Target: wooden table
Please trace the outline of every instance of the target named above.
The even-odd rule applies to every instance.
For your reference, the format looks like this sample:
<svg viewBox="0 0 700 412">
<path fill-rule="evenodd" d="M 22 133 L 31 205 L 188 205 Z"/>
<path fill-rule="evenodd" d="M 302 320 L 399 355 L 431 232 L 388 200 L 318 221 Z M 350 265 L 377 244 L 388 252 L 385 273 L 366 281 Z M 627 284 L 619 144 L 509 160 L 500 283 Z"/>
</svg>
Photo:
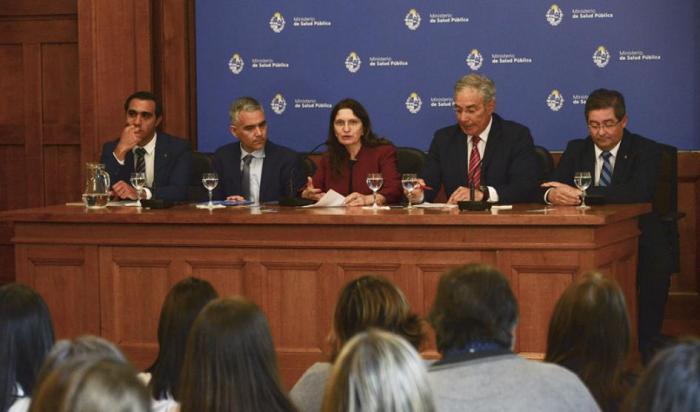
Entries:
<svg viewBox="0 0 700 412">
<path fill-rule="evenodd" d="M 165 210 L 139 210 L 135 208 L 111 208 L 93 211 L 81 207 L 59 206 L 3 212 L 2 219 L 13 221 L 17 279 L 35 288 L 47 299 L 60 338 L 88 333 L 100 335 L 117 343 L 140 368 L 151 362 L 157 350 L 156 337 L 159 309 L 170 287 L 184 277 L 195 276 L 209 280 L 222 296 L 240 294 L 254 299 L 269 317 L 285 384 L 291 385 L 310 364 L 323 358 L 337 294 L 346 281 L 363 274 L 379 274 L 391 279 L 401 287 L 418 314 L 428 313 L 440 274 L 451 267 L 473 262 L 487 263 L 500 269 L 510 280 L 521 309 L 515 350 L 535 358 L 545 351 L 547 324 L 556 299 L 573 278 L 593 268 L 617 279 L 625 291 L 631 319 L 636 326 L 637 216 L 651 210 L 648 204 L 598 206 L 586 211 L 565 207 L 544 210 L 542 205 L 516 205 L 514 209 L 488 212 L 460 212 L 455 209 L 398 209 L 374 211 L 357 208 L 303 209 L 273 207 L 203 210 L 187 205 Z M 432 341 L 426 351 L 434 354 Z"/>
</svg>

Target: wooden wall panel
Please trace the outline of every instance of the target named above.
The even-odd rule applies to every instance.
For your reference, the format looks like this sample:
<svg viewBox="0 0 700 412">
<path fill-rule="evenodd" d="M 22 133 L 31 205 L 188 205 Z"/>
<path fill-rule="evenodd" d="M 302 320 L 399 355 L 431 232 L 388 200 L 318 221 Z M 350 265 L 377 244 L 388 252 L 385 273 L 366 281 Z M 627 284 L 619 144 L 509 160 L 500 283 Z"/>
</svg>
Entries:
<svg viewBox="0 0 700 412">
<path fill-rule="evenodd" d="M 99 304 L 97 268 L 96 263 L 97 247 L 61 246 L 53 247 L 29 246 L 18 252 L 18 260 L 23 264 L 17 269 L 24 274 L 24 281 L 44 297 L 51 313 L 55 326 L 57 338 L 70 338 L 85 334 L 100 335 L 99 318 Z"/>
</svg>

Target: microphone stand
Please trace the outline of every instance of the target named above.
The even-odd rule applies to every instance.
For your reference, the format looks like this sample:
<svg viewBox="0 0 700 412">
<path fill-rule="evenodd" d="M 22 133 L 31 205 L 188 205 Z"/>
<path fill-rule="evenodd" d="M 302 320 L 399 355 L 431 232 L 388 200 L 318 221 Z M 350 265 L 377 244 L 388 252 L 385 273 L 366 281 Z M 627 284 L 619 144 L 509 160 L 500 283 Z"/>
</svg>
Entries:
<svg viewBox="0 0 700 412">
<path fill-rule="evenodd" d="M 490 209 L 491 205 L 487 200 L 486 193 L 487 188 L 486 185 L 483 185 L 479 188 L 482 192 L 482 199 L 478 201 L 474 200 L 476 189 L 473 180 L 469 180 L 469 186 L 470 200 L 466 201 L 459 201 L 458 206 L 460 210 L 475 211 L 482 211 Z M 483 161 L 480 161 L 480 175 L 483 179 L 485 176 L 485 166 Z"/>
<path fill-rule="evenodd" d="M 294 179 L 297 166 L 300 166 L 304 162 L 309 159 L 309 155 L 314 153 L 317 149 L 326 144 L 325 141 L 314 147 L 311 151 L 304 154 L 291 171 L 289 180 L 288 191 L 288 196 L 280 198 L 279 203 L 280 206 L 297 207 L 309 205 L 315 203 L 313 200 L 301 198 L 294 187 Z"/>
</svg>

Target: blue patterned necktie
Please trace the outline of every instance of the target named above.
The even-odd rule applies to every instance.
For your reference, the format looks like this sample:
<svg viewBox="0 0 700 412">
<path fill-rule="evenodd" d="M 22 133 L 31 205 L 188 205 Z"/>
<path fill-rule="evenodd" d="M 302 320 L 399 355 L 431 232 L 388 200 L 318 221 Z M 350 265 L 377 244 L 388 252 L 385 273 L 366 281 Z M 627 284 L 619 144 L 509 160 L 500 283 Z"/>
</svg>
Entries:
<svg viewBox="0 0 700 412">
<path fill-rule="evenodd" d="M 608 151 L 603 151 L 601 155 L 603 162 L 599 180 L 599 186 L 604 187 L 609 186 L 612 176 L 612 166 L 610 162 L 610 157 L 613 155 Z"/>
</svg>

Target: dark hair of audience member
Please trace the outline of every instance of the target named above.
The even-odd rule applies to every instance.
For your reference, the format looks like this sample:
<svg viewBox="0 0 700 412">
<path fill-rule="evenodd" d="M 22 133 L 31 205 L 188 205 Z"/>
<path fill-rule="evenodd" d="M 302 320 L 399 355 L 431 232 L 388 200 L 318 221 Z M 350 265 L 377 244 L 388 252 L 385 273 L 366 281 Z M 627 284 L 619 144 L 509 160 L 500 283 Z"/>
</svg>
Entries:
<svg viewBox="0 0 700 412">
<path fill-rule="evenodd" d="M 513 343 L 513 329 L 518 319 L 518 305 L 507 279 L 496 269 L 485 265 L 469 264 L 449 271 L 440 278 L 434 302 L 428 318 L 435 331 L 438 351 L 444 355 L 451 350 L 460 350 L 472 342 L 488 342 L 498 344 L 509 350 Z"/>
<path fill-rule="evenodd" d="M 213 300 L 201 311 L 192 328 L 188 341 L 186 355 L 179 387 L 179 400 L 182 412 L 207 411 L 290 411 L 296 410 L 281 387 L 278 373 L 275 350 L 266 317 L 254 303 L 242 297 Z"/>
<path fill-rule="evenodd" d="M 377 329 L 357 333 L 343 348 L 333 367 L 325 392 L 322 410 L 326 412 L 429 412 L 435 410 L 430 386 L 428 382 L 426 366 L 413 346 L 398 335 Z"/>
<path fill-rule="evenodd" d="M 159 352 L 155 361 L 146 371 L 152 374 L 149 387 L 154 399 L 164 399 L 171 395 L 174 399 L 178 399 L 178 383 L 184 359 L 188 335 L 196 317 L 205 305 L 219 296 L 210 283 L 204 280 L 191 277 L 180 281 L 173 286 L 166 297 L 161 310 L 158 331 Z"/>
<path fill-rule="evenodd" d="M 700 338 L 684 338 L 678 344 L 671 346 L 658 353 L 647 367 L 627 399 L 626 410 L 630 412 L 695 412 L 700 411 Z"/>
<path fill-rule="evenodd" d="M 56 342 L 46 356 L 37 377 L 36 386 L 38 389 L 46 379 L 49 374 L 59 366 L 76 358 L 95 356 L 113 359 L 120 362 L 128 363 L 128 361 L 121 351 L 112 343 L 100 337 L 89 335 L 84 335 L 72 340 L 60 340 Z"/>
<path fill-rule="evenodd" d="M 549 326 L 545 361 L 558 364 L 576 373 L 586 385 L 603 411 L 614 411 L 618 410 L 626 392 L 623 376 L 625 361 L 629 352 L 631 339 L 630 325 L 624 296 L 619 286 L 614 280 L 608 279 L 597 273 L 587 273 L 570 285 L 563 293 L 557 302 Z"/>
<path fill-rule="evenodd" d="M 335 309 L 333 330 L 329 339 L 332 346 L 331 361 L 334 361 L 343 345 L 359 332 L 363 332 L 372 327 L 383 329 L 398 334 L 404 338 L 418 350 L 425 337 L 422 323 L 419 317 L 412 311 L 406 298 L 401 290 L 387 279 L 377 276 L 366 275 L 351 281 L 344 286 L 340 293 Z"/>
<path fill-rule="evenodd" d="M 100 411 L 145 412 L 150 411 L 150 397 L 146 388 L 136 375 L 136 371 L 129 363 L 108 357 L 93 354 L 75 357 L 59 365 L 48 374 L 46 378 L 38 388 L 37 392 L 30 405 L 29 412 L 89 412 Z"/>
<path fill-rule="evenodd" d="M 0 287 L 0 411 L 5 411 L 14 403 L 18 396 L 17 388 L 19 384 L 25 396 L 31 396 L 34 390 L 37 376 L 42 363 L 54 342 L 54 333 L 51 318 L 46 304 L 40 295 L 26 285 L 12 283 Z"/>
<path fill-rule="evenodd" d="M 330 115 L 329 126 L 326 144 L 329 158 L 331 171 L 334 176 L 340 176 L 344 167 L 347 165 L 350 158 L 348 151 L 339 141 L 335 134 L 334 122 L 338 113 L 341 109 L 350 109 L 353 113 L 362 122 L 362 134 L 360 139 L 362 146 L 373 147 L 388 144 L 392 144 L 390 141 L 375 134 L 372 128 L 371 120 L 367 111 L 361 103 L 354 99 L 349 98 L 345 98 L 334 105 Z"/>
</svg>

